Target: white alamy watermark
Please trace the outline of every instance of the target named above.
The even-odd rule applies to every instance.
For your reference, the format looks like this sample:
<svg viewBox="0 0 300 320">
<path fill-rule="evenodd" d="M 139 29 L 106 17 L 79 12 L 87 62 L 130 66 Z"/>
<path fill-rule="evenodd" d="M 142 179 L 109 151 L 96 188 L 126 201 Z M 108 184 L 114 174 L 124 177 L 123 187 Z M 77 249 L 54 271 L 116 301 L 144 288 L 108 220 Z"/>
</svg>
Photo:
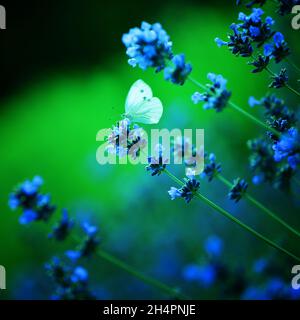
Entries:
<svg viewBox="0 0 300 320">
<path fill-rule="evenodd" d="M 0 5 L 0 29 L 6 29 L 6 10 L 4 6 Z"/>
<path fill-rule="evenodd" d="M 6 288 L 6 271 L 4 267 L 0 265 L 0 290 L 5 290 Z"/>
<path fill-rule="evenodd" d="M 295 290 L 299 290 L 300 288 L 300 265 L 297 265 L 293 266 L 291 273 L 295 276 L 292 279 L 291 284 L 293 289 Z"/>
<path fill-rule="evenodd" d="M 292 12 L 291 13 L 295 15 L 292 19 L 291 24 L 293 29 L 295 30 L 299 30 L 300 28 L 300 5 L 296 5 L 292 8 Z"/>
<path fill-rule="evenodd" d="M 199 175 L 204 169 L 204 129 L 174 129 L 170 130 L 166 129 L 151 129 L 149 135 L 142 127 L 134 126 L 129 128 L 129 123 L 122 119 L 113 129 L 101 129 L 97 134 L 96 141 L 103 143 L 98 147 L 96 154 L 96 160 L 100 165 L 115 164 L 170 164 L 180 165 L 184 164 L 188 173 Z"/>
</svg>

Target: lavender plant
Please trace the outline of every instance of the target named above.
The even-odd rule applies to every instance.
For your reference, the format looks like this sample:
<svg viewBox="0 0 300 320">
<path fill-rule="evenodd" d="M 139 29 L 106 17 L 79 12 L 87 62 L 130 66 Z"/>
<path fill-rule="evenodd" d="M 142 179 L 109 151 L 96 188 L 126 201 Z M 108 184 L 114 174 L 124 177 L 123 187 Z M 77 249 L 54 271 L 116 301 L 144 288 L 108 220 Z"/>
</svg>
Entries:
<svg viewBox="0 0 300 320">
<path fill-rule="evenodd" d="M 204 102 L 204 109 L 215 109 L 218 113 L 229 105 L 268 131 L 267 135 L 270 140 L 271 147 L 269 155 L 272 162 L 280 162 L 287 158 L 287 163 L 281 164 L 279 168 L 275 166 L 273 175 L 281 181 L 276 181 L 277 186 L 283 189 L 288 189 L 291 178 L 295 176 L 298 163 L 299 152 L 298 145 L 298 131 L 292 127 L 297 121 L 287 107 L 282 107 L 280 111 L 270 110 L 265 123 L 230 101 L 231 93 L 226 86 L 227 81 L 220 75 L 209 73 L 207 78 L 213 83 L 206 86 L 190 77 L 191 67 L 181 59 L 181 67 L 177 69 L 176 77 L 172 78 L 172 83 L 183 85 L 188 78 L 190 80 L 205 91 L 203 93 L 197 92 L 193 94 L 192 99 L 194 103 Z M 228 43 L 217 38 L 216 41 L 219 46 L 227 45 L 233 54 L 245 57 L 253 57 L 254 45 L 257 50 L 264 46 L 264 56 L 260 53 L 257 60 L 250 62 L 255 68 L 254 72 L 259 72 L 266 69 L 272 76 L 270 87 L 279 88 L 284 86 L 294 93 L 300 95 L 298 91 L 287 85 L 288 77 L 284 68 L 276 76 L 268 67 L 272 59 L 278 64 L 290 54 L 290 50 L 281 33 L 271 29 L 274 21 L 270 16 L 262 20 L 264 12 L 260 9 L 254 8 L 249 16 L 243 13 L 239 14 L 240 23 L 232 25 L 233 34 L 229 36 Z M 299 258 L 237 219 L 228 212 L 204 196 L 199 192 L 200 184 L 196 177 L 192 175 L 181 181 L 166 168 L 161 154 L 159 162 L 154 165 L 150 160 L 147 169 L 154 175 L 167 174 L 180 188 L 172 187 L 169 192 L 171 199 L 182 198 L 188 203 L 195 197 L 200 199 L 211 207 L 263 241 L 298 260 Z M 237 178 L 233 184 L 219 174 L 220 166 L 215 164 L 215 157 L 211 154 L 209 163 L 204 170 L 204 174 L 207 174 L 210 180 L 215 176 L 219 176 L 221 181 L 230 187 L 229 198 L 237 202 L 244 196 L 255 205 L 290 231 L 299 236 L 300 233 L 252 197 L 247 194 L 248 183 L 243 179 Z M 124 41 L 125 34 L 122 41 L 127 48 L 127 55 L 134 45 L 138 53 L 138 57 L 148 59 L 140 48 L 139 44 L 134 44 Z M 253 165 L 253 169 L 270 170 L 268 160 L 262 167 L 264 159 L 257 157 L 257 162 Z M 167 55 L 158 50 L 154 50 L 157 60 L 166 59 Z M 129 34 L 140 34 L 144 27 L 131 29 Z M 168 66 L 166 67 L 165 80 L 170 79 Z M 258 182 L 258 176 L 253 180 Z"/>
<path fill-rule="evenodd" d="M 54 256 L 49 262 L 45 264 L 45 270 L 52 279 L 53 287 L 53 293 L 50 298 L 54 300 L 86 300 L 97 299 L 97 294 L 90 289 L 89 273 L 82 263 L 97 256 L 103 259 L 147 284 L 154 287 L 173 298 L 183 299 L 187 298 L 177 288 L 173 288 L 157 280 L 147 276 L 102 249 L 97 227 L 84 220 L 81 226 L 84 236 L 82 237 L 77 235 L 74 229 L 75 225 L 75 220 L 69 217 L 67 210 L 63 209 L 61 218 L 53 227 L 48 237 L 58 242 L 63 242 L 69 237 L 75 242 L 79 244 L 75 250 L 67 250 L 62 257 Z M 9 196 L 9 207 L 13 210 L 21 210 L 22 214 L 19 221 L 22 225 L 40 221 L 48 222 L 50 218 L 50 213 L 54 215 L 55 207 L 50 202 L 50 196 L 45 196 L 40 189 L 43 185 L 43 181 L 41 177 L 37 176 L 31 180 L 27 180 L 16 188 Z"/>
</svg>

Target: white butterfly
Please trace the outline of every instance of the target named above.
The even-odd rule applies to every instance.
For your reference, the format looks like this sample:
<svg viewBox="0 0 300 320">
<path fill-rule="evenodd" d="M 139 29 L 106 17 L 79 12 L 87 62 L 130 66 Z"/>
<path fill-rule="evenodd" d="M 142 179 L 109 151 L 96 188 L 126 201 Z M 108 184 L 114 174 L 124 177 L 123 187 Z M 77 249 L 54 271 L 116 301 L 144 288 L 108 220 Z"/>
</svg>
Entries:
<svg viewBox="0 0 300 320">
<path fill-rule="evenodd" d="M 127 96 L 125 107 L 125 114 L 124 116 L 133 122 L 137 122 L 147 124 L 156 124 L 159 122 L 163 112 L 163 108 L 162 103 L 158 98 L 154 97 L 151 89 L 145 82 L 141 80 L 137 80 L 131 87 Z"/>
</svg>

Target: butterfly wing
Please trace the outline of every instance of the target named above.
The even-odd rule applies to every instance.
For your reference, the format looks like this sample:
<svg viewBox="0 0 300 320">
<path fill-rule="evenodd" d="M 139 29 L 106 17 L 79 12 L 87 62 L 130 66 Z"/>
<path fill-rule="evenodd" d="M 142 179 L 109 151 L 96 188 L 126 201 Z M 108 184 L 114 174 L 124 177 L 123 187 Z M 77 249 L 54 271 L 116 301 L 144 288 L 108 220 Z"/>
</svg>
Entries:
<svg viewBox="0 0 300 320">
<path fill-rule="evenodd" d="M 163 111 L 163 107 L 161 101 L 157 98 L 153 98 L 153 94 L 151 89 L 145 82 L 141 80 L 137 80 L 132 86 L 129 92 L 126 100 L 125 109 L 126 115 L 134 122 L 149 124 L 154 124 L 158 123 L 162 115 Z"/>
</svg>

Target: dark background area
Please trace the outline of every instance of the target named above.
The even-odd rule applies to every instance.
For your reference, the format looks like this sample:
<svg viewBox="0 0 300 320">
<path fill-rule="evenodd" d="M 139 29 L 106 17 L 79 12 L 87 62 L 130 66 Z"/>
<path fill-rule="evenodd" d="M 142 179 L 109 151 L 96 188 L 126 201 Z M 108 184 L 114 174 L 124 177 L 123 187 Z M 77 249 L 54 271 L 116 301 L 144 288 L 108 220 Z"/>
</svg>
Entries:
<svg viewBox="0 0 300 320">
<path fill-rule="evenodd" d="M 1 1 L 1 5 L 5 6 L 7 13 L 7 29 L 0 32 L 0 49 L 1 55 L 0 64 L 1 72 L 0 83 L 1 87 L 0 94 L 0 99 L 5 98 L 18 88 L 19 89 L 29 81 L 58 70 L 63 71 L 77 70 L 81 72 L 87 72 L 93 67 L 102 63 L 113 52 L 124 49 L 119 37 L 124 31 L 124 25 L 130 27 L 139 24 L 142 19 L 155 22 L 156 15 L 162 6 L 167 7 L 168 3 L 191 4 L 202 6 L 206 5 L 207 1 L 187 0 L 165 0 L 139 1 L 135 0 L 127 1 L 106 1 L 90 0 L 86 1 L 68 0 L 60 1 L 38 0 L 10 1 Z M 217 7 L 226 6 L 225 1 L 211 0 L 208 5 Z M 176 19 L 181 19 L 179 11 Z"/>
</svg>

